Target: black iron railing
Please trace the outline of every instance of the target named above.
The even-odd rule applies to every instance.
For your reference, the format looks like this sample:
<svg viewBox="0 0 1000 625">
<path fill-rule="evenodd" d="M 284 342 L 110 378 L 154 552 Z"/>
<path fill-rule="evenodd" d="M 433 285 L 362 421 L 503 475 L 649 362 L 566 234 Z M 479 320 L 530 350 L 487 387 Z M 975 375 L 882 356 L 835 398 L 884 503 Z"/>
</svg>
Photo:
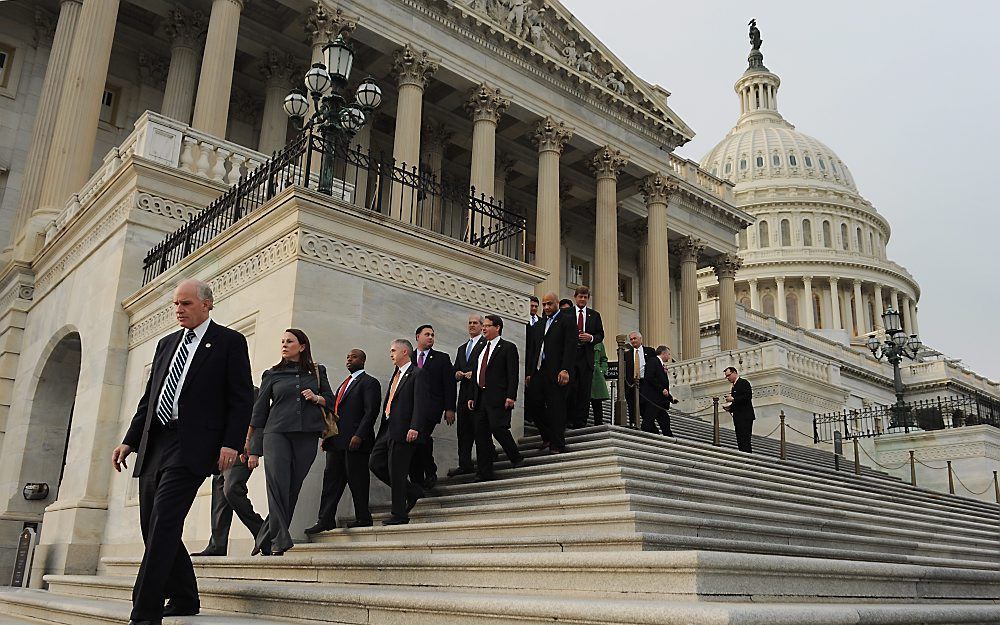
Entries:
<svg viewBox="0 0 1000 625">
<path fill-rule="evenodd" d="M 527 218 L 519 211 L 509 209 L 491 197 L 476 194 L 475 189 L 446 184 L 433 174 L 417 167 L 397 166 L 393 161 L 358 147 L 336 146 L 330 150 L 320 137 L 304 132 L 270 159 L 239 180 L 234 186 L 185 224 L 151 249 L 145 258 L 143 284 L 148 283 L 223 232 L 243 217 L 272 199 L 286 187 L 295 185 L 320 191 L 364 211 L 373 211 L 410 225 L 427 229 L 518 260 L 525 260 L 524 239 Z"/>
<path fill-rule="evenodd" d="M 981 396 L 957 396 L 907 402 L 901 406 L 891 405 L 878 405 L 823 414 L 813 414 L 814 442 L 834 441 L 836 431 L 845 439 L 875 437 L 886 433 L 937 430 L 984 424 L 1000 428 L 1000 404 L 995 400 Z"/>
</svg>

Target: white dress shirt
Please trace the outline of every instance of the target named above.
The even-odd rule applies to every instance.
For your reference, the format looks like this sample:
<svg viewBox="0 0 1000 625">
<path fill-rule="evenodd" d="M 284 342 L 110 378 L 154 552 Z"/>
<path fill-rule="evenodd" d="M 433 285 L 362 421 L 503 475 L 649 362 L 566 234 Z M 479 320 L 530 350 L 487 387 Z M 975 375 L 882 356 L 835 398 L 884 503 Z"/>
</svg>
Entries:
<svg viewBox="0 0 1000 625">
<path fill-rule="evenodd" d="M 584 307 L 585 308 L 574 307 L 574 325 L 578 325 L 579 316 L 582 312 L 583 318 L 584 332 L 586 332 L 586 323 L 588 315 L 588 308 Z M 591 338 L 591 342 L 594 340 Z"/>
<path fill-rule="evenodd" d="M 364 368 L 358 370 L 351 373 L 347 382 L 347 385 L 344 387 L 343 392 L 346 393 L 346 391 L 350 386 L 357 378 L 359 376 L 364 372 Z M 335 396 L 339 392 L 339 388 L 338 391 L 335 391 Z"/>
<path fill-rule="evenodd" d="M 398 368 L 398 376 L 396 390 L 398 393 L 398 386 L 401 381 L 404 374 L 410 368 L 413 363 L 407 360 L 402 366 Z M 390 378 L 389 386 L 390 384 L 390 391 L 392 387 L 392 379 Z M 386 419 L 389 419 L 391 413 L 386 413 Z M 394 394 L 392 398 L 394 401 Z M 391 411 L 391 404 L 390 409 Z"/>
<path fill-rule="evenodd" d="M 212 320 L 209 318 L 193 329 L 195 333 L 195 338 L 187 345 L 188 355 L 174 394 L 171 419 L 176 421 L 179 417 L 178 408 L 180 396 L 185 383 L 186 377 L 193 361 L 194 355 Z M 167 370 L 168 372 L 177 356 L 177 352 L 184 343 L 184 338 L 189 329 L 183 329 L 183 333 L 177 349 L 172 356 Z M 157 399 L 157 406 L 159 403 L 159 396 Z M 163 389 L 160 390 L 162 395 Z"/>
<path fill-rule="evenodd" d="M 480 353 L 474 373 L 474 378 L 478 385 L 479 373 L 483 365 L 483 360 L 486 356 L 488 350 L 489 358 L 492 358 L 497 345 L 502 337 L 498 336 L 492 340 L 487 342 L 487 344 Z M 489 361 L 487 359 L 487 366 Z"/>
</svg>

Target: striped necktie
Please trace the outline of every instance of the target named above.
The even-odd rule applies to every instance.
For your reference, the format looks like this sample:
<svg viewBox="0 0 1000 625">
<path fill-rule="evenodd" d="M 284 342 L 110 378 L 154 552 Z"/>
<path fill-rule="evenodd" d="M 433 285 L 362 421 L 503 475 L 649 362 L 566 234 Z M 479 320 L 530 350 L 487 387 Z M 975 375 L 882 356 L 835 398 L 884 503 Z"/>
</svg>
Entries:
<svg viewBox="0 0 1000 625">
<path fill-rule="evenodd" d="M 194 329 L 189 329 L 175 355 L 158 402 L 156 413 L 158 419 L 164 426 L 171 420 L 173 409 L 174 400 L 183 371 L 189 355 L 189 346 L 196 336 Z"/>
</svg>

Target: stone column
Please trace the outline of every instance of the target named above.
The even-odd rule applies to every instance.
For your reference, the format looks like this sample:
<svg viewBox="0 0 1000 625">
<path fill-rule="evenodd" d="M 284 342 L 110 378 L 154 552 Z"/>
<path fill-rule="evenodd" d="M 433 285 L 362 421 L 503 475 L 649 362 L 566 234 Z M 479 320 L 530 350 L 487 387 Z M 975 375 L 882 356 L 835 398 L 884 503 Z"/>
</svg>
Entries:
<svg viewBox="0 0 1000 625">
<path fill-rule="evenodd" d="M 533 139 L 538 147 L 539 155 L 537 186 L 536 232 L 535 243 L 535 265 L 548 271 L 549 275 L 536 287 L 536 293 L 540 298 L 550 292 L 560 293 L 560 287 L 563 283 L 561 278 L 560 221 L 560 184 L 559 180 L 560 156 L 567 141 L 572 137 L 573 129 L 562 122 L 546 116 L 538 125 L 533 135 Z"/>
<path fill-rule="evenodd" d="M 874 287 L 875 317 L 873 320 L 873 328 L 882 328 L 883 325 L 881 317 L 884 311 L 883 297 L 881 284 L 876 283 Z"/>
<path fill-rule="evenodd" d="M 900 313 L 899 300 L 899 294 L 897 290 L 891 287 L 890 292 L 890 307 L 898 313 Z"/>
<path fill-rule="evenodd" d="M 618 332 L 618 279 L 619 273 L 617 199 L 617 183 L 619 175 L 628 162 L 629 157 L 611 146 L 606 145 L 595 153 L 588 163 L 596 178 L 595 264 L 593 289 L 594 307 L 601 313 L 606 336 L 616 336 Z"/>
<path fill-rule="evenodd" d="M 787 305 L 785 297 L 785 277 L 779 276 L 775 278 L 776 280 L 776 315 L 779 320 L 787 322 Z"/>
<path fill-rule="evenodd" d="M 171 52 L 170 61 L 161 109 L 161 114 L 186 124 L 190 124 L 198 76 L 199 56 L 207 25 L 207 19 L 199 12 L 188 12 L 177 8 L 169 12 L 165 28 L 167 36 L 171 39 Z"/>
<path fill-rule="evenodd" d="M 102 2 L 86 2 L 81 9 L 67 65 L 53 131 L 39 207 L 34 215 L 46 221 L 63 209 L 70 195 L 81 188 L 89 176 L 97 135 L 102 95 L 106 81 L 120 0 L 107 0 Z"/>
<path fill-rule="evenodd" d="M 838 278 L 834 277 L 829 277 L 829 284 L 831 296 L 831 329 L 842 329 L 843 327 L 841 321 L 841 309 L 840 304 Z"/>
<path fill-rule="evenodd" d="M 738 343 L 736 317 L 735 276 L 743 261 L 736 254 L 728 253 L 719 256 L 715 266 L 715 270 L 719 284 L 719 318 L 720 350 L 725 351 L 738 349 Z"/>
<path fill-rule="evenodd" d="M 272 48 L 266 54 L 259 67 L 259 72 L 265 82 L 265 97 L 258 146 L 258 151 L 269 154 L 281 149 L 286 143 L 288 124 L 288 117 L 283 108 L 284 99 L 288 94 L 292 86 L 292 76 L 297 72 L 292 56 Z"/>
<path fill-rule="evenodd" d="M 393 71 L 398 80 L 398 93 L 396 123 L 394 135 L 393 157 L 396 166 L 411 171 L 419 168 L 420 146 L 420 134 L 422 118 L 422 96 L 427 83 L 438 68 L 438 64 L 432 61 L 426 51 L 417 51 L 409 43 L 395 53 L 393 63 Z M 417 223 L 418 212 L 416 189 L 403 186 L 395 182 L 391 189 L 389 216 L 408 223 Z"/>
<path fill-rule="evenodd" d="M 229 105 L 231 96 L 236 47 L 241 13 L 245 0 L 213 0 L 209 21 L 192 123 L 193 127 L 218 138 L 225 138 L 228 121 Z"/>
<path fill-rule="evenodd" d="M 698 304 L 697 264 L 704 247 L 700 240 L 687 236 L 679 244 L 681 280 L 681 356 L 685 359 L 698 358 L 701 354 L 699 306 Z"/>
<path fill-rule="evenodd" d="M 815 329 L 814 307 L 812 289 L 812 276 L 804 276 L 803 278 L 805 307 L 804 324 L 804 328 L 809 329 Z"/>
<path fill-rule="evenodd" d="M 639 292 L 638 296 L 639 316 L 639 331 L 645 336 L 649 330 L 648 293 L 652 292 L 653 287 L 652 280 L 646 266 L 647 250 L 647 235 L 648 229 L 646 223 L 638 223 L 633 225 L 630 233 L 638 243 L 636 261 L 639 278 Z"/>
<path fill-rule="evenodd" d="M 353 203 L 357 206 L 364 208 L 373 208 L 367 200 L 369 170 L 352 165 L 347 165 L 345 176 L 347 183 L 354 185 L 353 198 Z M 353 148 L 365 155 L 370 155 L 371 132 L 373 123 L 370 119 L 355 135 L 352 142 Z"/>
<path fill-rule="evenodd" d="M 495 172 L 494 191 L 493 195 L 496 201 L 501 204 L 510 211 L 510 209 L 507 205 L 505 193 L 506 184 L 509 179 L 516 161 L 507 153 L 501 152 L 497 154 Z"/>
<path fill-rule="evenodd" d="M 20 195 L 11 238 L 16 259 L 29 260 L 37 249 L 37 234 L 42 232 L 48 218 L 40 211 L 37 219 L 32 219 L 33 213 L 37 211 L 42 193 L 49 153 L 60 105 L 60 98 L 66 84 L 66 76 L 74 35 L 82 7 L 82 0 L 62 0 L 33 125 L 31 141 L 25 162 Z"/>
<path fill-rule="evenodd" d="M 910 313 L 909 298 L 906 294 L 900 293 L 899 296 L 899 303 L 901 315 L 902 315 L 901 320 L 903 330 L 908 334 L 912 334 L 913 333 Z"/>
<path fill-rule="evenodd" d="M 751 309 L 758 311 L 762 311 L 760 300 L 758 285 L 758 278 L 750 278 L 748 281 L 751 305 L 750 304 Z"/>
<path fill-rule="evenodd" d="M 853 284 L 853 292 L 855 305 L 854 310 L 855 336 L 861 336 L 867 332 L 864 312 L 864 300 L 862 294 L 862 284 L 861 280 L 854 279 Z"/>
<path fill-rule="evenodd" d="M 421 153 L 420 159 L 423 175 L 441 184 L 443 173 L 443 164 L 445 145 L 450 141 L 452 134 L 446 125 L 429 119 L 422 124 Z M 459 212 L 454 215 L 444 215 L 444 208 L 440 198 L 428 194 L 421 202 L 419 224 L 423 227 L 447 234 L 456 238 L 460 238 L 462 233 L 461 227 L 464 216 Z"/>
<path fill-rule="evenodd" d="M 494 199 L 496 166 L 496 132 L 499 119 L 510 105 L 510 99 L 502 95 L 499 89 L 482 84 L 471 90 L 465 103 L 465 108 L 473 122 L 473 132 L 470 179 L 470 185 L 476 198 Z M 481 213 L 477 213 L 470 208 L 467 220 L 469 227 L 470 242 L 477 240 L 493 230 L 496 226 L 495 220 Z"/>
<path fill-rule="evenodd" d="M 919 334 L 917 316 L 917 312 L 916 301 L 910 298 L 909 304 L 910 312 L 911 334 Z"/>
<path fill-rule="evenodd" d="M 669 345 L 671 320 L 669 290 L 670 279 L 669 262 L 667 209 L 670 196 L 677 191 L 677 187 L 665 174 L 655 173 L 642 180 L 639 189 L 644 196 L 648 214 L 647 223 L 648 227 L 645 266 L 649 279 L 649 288 L 645 294 L 649 301 L 647 325 L 649 334 L 644 336 L 644 343 L 648 345 Z"/>
</svg>

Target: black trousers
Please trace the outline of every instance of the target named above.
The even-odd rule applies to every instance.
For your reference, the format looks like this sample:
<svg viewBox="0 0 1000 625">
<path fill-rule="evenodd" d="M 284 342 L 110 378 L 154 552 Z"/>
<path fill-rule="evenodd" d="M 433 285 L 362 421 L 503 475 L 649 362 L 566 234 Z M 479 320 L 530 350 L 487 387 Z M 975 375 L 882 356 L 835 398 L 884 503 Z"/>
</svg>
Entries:
<svg viewBox="0 0 1000 625">
<path fill-rule="evenodd" d="M 593 414 L 593 419 L 594 425 L 603 425 L 603 414 L 604 416 L 603 405 L 604 399 L 591 399 L 591 410 Z"/>
<path fill-rule="evenodd" d="M 419 445 L 415 443 L 398 442 L 390 439 L 387 434 L 383 433 L 377 438 L 373 448 L 369 464 L 372 473 L 381 481 L 391 488 L 391 511 L 394 518 L 399 520 L 408 519 L 409 502 L 414 502 L 424 495 L 423 488 L 409 480 L 410 467 L 414 454 Z"/>
<path fill-rule="evenodd" d="M 509 424 L 491 424 L 490 420 L 483 408 L 478 407 L 472 412 L 475 420 L 475 437 L 478 468 L 477 472 L 480 477 L 489 478 L 494 475 L 493 465 L 495 452 L 494 439 L 499 442 L 508 459 L 513 462 L 520 460 L 521 456 L 516 443 L 510 431 Z"/>
<path fill-rule="evenodd" d="M 319 513 L 319 521 L 321 525 L 335 526 L 335 519 L 338 505 L 346 487 L 350 486 L 355 512 L 355 521 L 371 523 L 371 515 L 369 507 L 370 474 L 368 465 L 372 448 L 363 446 L 355 451 L 331 448 L 326 451 L 326 460 Z"/>
<path fill-rule="evenodd" d="M 670 419 L 667 407 L 662 406 L 641 398 L 640 400 L 641 408 L 641 429 L 646 432 L 657 433 L 667 436 L 673 437 L 670 425 Z"/>
<path fill-rule="evenodd" d="M 754 419 L 750 418 L 739 417 L 734 415 L 733 419 L 738 449 L 748 453 L 752 453 L 752 428 Z"/>
<path fill-rule="evenodd" d="M 593 367 L 587 365 L 584 359 L 578 357 L 570 373 L 571 379 L 568 390 L 566 421 L 574 428 L 580 428 L 586 425 L 590 404 L 593 380 Z"/>
<path fill-rule="evenodd" d="M 636 387 L 634 383 L 626 381 L 625 388 L 625 396 L 627 407 L 628 418 L 630 423 L 639 423 L 639 414 L 637 411 L 635 392 Z M 641 412 L 641 404 L 639 407 Z"/>
<path fill-rule="evenodd" d="M 567 387 L 558 385 L 555 374 L 542 371 L 535 374 L 532 378 L 526 392 L 526 400 L 535 418 L 535 424 L 543 441 L 549 444 L 552 449 L 564 450 L 565 442 Z"/>
<path fill-rule="evenodd" d="M 288 530 L 302 485 L 317 455 L 319 441 L 318 432 L 265 432 L 263 441 L 265 477 L 269 514 L 257 535 L 256 545 L 263 550 L 286 551 L 294 545 Z"/>
<path fill-rule="evenodd" d="M 223 554 L 227 553 L 229 535 L 234 512 L 255 538 L 265 520 L 254 509 L 248 495 L 247 483 L 252 473 L 246 463 L 238 460 L 232 468 L 213 477 L 212 494 L 212 533 L 207 550 Z"/>
<path fill-rule="evenodd" d="M 475 418 L 472 412 L 467 407 L 465 400 L 460 400 L 458 408 L 456 412 L 456 417 L 458 456 L 458 467 L 464 469 L 471 471 L 474 467 L 472 457 L 472 450 L 475 444 L 476 437 Z"/>
<path fill-rule="evenodd" d="M 145 548 L 133 590 L 131 619 L 160 621 L 165 599 L 171 599 L 174 604 L 185 608 L 200 607 L 196 578 L 190 557 L 182 542 L 183 525 L 204 476 L 192 473 L 181 462 L 179 440 L 176 430 L 165 429 L 154 423 L 147 446 L 143 472 L 139 479 L 140 525 Z"/>
<path fill-rule="evenodd" d="M 431 476 L 437 476 L 437 466 L 434 459 L 433 452 L 433 439 L 432 434 L 434 429 L 437 424 L 432 422 L 427 424 L 425 432 L 422 432 L 422 441 L 417 446 L 410 467 L 410 478 L 414 483 L 423 485 Z"/>
</svg>

